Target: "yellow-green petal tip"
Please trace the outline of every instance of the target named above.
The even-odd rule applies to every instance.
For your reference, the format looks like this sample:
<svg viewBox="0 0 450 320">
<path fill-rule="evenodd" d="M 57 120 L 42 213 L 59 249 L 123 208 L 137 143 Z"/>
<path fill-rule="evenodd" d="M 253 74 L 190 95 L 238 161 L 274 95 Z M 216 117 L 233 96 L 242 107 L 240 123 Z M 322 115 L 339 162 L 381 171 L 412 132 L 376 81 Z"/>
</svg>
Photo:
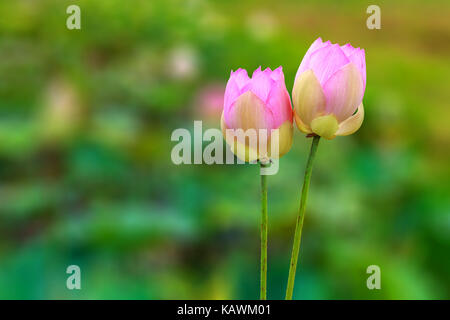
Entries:
<svg viewBox="0 0 450 320">
<path fill-rule="evenodd" d="M 337 120 L 335 116 L 331 114 L 327 114 L 329 115 L 321 116 L 316 118 L 311 121 L 311 128 L 314 133 L 326 139 L 332 140 L 331 139 L 335 138 L 335 135 L 339 128 L 339 125 Z"/>
</svg>

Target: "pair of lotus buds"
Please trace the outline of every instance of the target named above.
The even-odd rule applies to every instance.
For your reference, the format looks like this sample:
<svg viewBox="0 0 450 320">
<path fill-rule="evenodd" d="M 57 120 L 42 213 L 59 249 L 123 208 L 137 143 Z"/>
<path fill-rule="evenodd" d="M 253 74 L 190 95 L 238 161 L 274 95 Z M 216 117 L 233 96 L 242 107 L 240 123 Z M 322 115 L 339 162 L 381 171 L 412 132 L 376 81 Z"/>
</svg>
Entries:
<svg viewBox="0 0 450 320">
<path fill-rule="evenodd" d="M 330 140 L 338 136 L 350 135 L 359 129 L 364 119 L 364 110 L 362 102 L 366 85 L 366 66 L 364 49 L 355 48 L 348 44 L 341 46 L 318 38 L 310 47 L 304 57 L 297 72 L 292 93 L 292 103 L 286 87 L 282 66 L 272 71 L 269 67 L 262 71 L 260 66 L 249 79 L 246 69 L 232 71 L 226 87 L 221 125 L 224 136 L 232 151 L 242 160 L 249 161 L 282 157 L 290 150 L 293 138 L 293 119 L 300 131 L 311 136 L 316 135 Z M 260 132 L 252 142 L 244 136 L 228 134 L 237 129 L 246 131 L 252 129 Z M 276 154 L 270 154 L 274 143 L 278 146 Z"/>
</svg>

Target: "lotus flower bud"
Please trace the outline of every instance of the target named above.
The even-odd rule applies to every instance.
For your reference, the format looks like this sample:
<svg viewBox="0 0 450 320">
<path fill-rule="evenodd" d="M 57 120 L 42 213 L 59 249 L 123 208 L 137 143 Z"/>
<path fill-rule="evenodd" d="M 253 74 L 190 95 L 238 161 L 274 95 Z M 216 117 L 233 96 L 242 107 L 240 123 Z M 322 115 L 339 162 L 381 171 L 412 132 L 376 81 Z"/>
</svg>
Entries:
<svg viewBox="0 0 450 320">
<path fill-rule="evenodd" d="M 281 66 L 273 71 L 268 68 L 262 71 L 260 67 L 253 72 L 252 79 L 248 77 L 246 69 L 239 69 L 234 72 L 232 71 L 225 90 L 224 105 L 221 122 L 222 131 L 226 141 L 230 145 L 231 149 L 241 160 L 248 161 L 259 160 L 263 162 L 271 158 L 279 158 L 288 152 L 292 146 L 293 126 L 293 114 L 290 97 L 285 85 L 284 75 Z M 243 132 L 253 131 L 257 133 L 256 140 L 234 134 L 230 134 L 238 131 Z"/>
<path fill-rule="evenodd" d="M 310 47 L 304 57 L 297 72 L 292 95 L 293 99 L 295 121 L 300 131 L 309 134 L 315 134 L 328 139 L 332 139 L 338 136 L 350 135 L 359 129 L 364 119 L 364 110 L 362 101 L 366 85 L 366 66 L 364 49 L 354 48 L 349 44 L 340 46 L 329 41 L 323 42 L 319 37 Z"/>
</svg>

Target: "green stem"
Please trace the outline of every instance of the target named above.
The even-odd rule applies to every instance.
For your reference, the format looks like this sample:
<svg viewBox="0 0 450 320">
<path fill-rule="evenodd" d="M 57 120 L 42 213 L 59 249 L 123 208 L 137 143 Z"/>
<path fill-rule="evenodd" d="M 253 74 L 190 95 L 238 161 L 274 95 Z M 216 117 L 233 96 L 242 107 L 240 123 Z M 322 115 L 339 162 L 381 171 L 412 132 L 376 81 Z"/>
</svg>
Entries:
<svg viewBox="0 0 450 320">
<path fill-rule="evenodd" d="M 292 252 L 286 294 L 286 300 L 291 300 L 292 298 L 294 286 L 296 270 L 301 241 L 301 237 L 304 218 L 309 187 L 312 170 L 312 166 L 313 162 L 320 138 L 320 136 L 314 136 L 311 146 L 310 152 L 305 171 L 304 180 L 301 195 L 300 206 L 297 219 Z"/>
<path fill-rule="evenodd" d="M 267 247 L 268 225 L 267 202 L 267 175 L 261 174 L 261 186 L 262 198 L 261 230 L 261 258 L 260 262 L 261 266 L 260 292 L 260 300 L 266 300 L 267 296 Z M 261 163 L 261 169 L 268 165 Z"/>
</svg>

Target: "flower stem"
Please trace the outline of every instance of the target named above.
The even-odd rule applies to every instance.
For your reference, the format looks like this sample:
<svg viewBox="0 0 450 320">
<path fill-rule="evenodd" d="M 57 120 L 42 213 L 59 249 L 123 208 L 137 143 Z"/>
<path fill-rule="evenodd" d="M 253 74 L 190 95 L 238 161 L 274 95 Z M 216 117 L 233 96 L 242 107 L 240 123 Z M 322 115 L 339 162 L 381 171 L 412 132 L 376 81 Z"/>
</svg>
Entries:
<svg viewBox="0 0 450 320">
<path fill-rule="evenodd" d="M 304 218 L 306 206 L 306 202 L 308 194 L 313 162 L 320 138 L 320 136 L 314 136 L 312 142 L 309 157 L 306 166 L 303 185 L 301 195 L 300 205 L 297 219 L 292 252 L 286 294 L 286 300 L 291 300 L 292 298 L 294 286 L 296 270 L 301 241 L 301 237 Z"/>
<path fill-rule="evenodd" d="M 260 285 L 260 300 L 266 300 L 267 296 L 267 247 L 268 225 L 267 202 L 267 175 L 261 174 L 261 190 L 262 194 L 261 201 L 262 206 L 261 221 L 261 258 L 260 262 L 261 266 Z M 262 168 L 268 166 L 267 164 L 261 163 Z"/>
</svg>

